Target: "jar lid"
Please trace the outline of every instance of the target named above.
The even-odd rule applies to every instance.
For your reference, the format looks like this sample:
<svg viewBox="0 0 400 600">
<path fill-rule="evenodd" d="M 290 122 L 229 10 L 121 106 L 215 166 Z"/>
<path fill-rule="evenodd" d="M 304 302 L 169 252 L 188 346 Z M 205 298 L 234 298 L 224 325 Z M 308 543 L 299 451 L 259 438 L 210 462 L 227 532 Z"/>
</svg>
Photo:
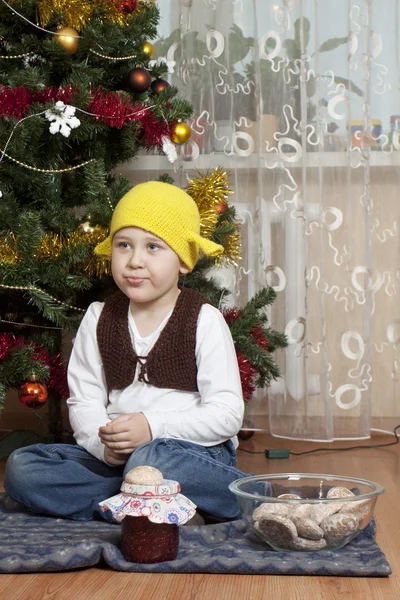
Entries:
<svg viewBox="0 0 400 600">
<path fill-rule="evenodd" d="M 180 492 L 180 485 L 177 481 L 169 480 L 165 480 L 161 483 L 156 485 L 147 485 L 132 484 L 124 482 L 121 487 L 121 493 L 105 500 L 99 503 L 102 511 L 110 510 L 117 521 L 122 521 L 125 516 L 144 516 L 154 523 L 165 523 L 182 525 L 191 519 L 196 511 L 196 505 Z"/>
</svg>

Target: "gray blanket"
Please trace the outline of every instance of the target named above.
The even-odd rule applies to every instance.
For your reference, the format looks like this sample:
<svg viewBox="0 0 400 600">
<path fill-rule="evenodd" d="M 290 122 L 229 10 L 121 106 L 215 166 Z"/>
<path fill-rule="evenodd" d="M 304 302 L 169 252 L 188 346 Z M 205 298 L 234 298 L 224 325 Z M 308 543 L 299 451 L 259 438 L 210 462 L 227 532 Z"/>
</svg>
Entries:
<svg viewBox="0 0 400 600">
<path fill-rule="evenodd" d="M 180 528 L 180 548 L 177 560 L 151 565 L 136 564 L 125 561 L 119 549 L 120 526 L 101 521 L 79 522 L 31 514 L 3 493 L 0 497 L 0 573 L 54 572 L 94 566 L 108 566 L 118 571 L 185 573 L 214 573 L 284 575 L 371 576 L 388 576 L 391 572 L 390 566 L 374 538 L 375 526 L 374 521 L 352 542 L 342 549 L 335 551 L 326 550 L 313 553 L 277 552 L 268 549 L 266 545 L 246 535 L 244 522 L 240 520 L 216 525 L 188 526 Z"/>
</svg>

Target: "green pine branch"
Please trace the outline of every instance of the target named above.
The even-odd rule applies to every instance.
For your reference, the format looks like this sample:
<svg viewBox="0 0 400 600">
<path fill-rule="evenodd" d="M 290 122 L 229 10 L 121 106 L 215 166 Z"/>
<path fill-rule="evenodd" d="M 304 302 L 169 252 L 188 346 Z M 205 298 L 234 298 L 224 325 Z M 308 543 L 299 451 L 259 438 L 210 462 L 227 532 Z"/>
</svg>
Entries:
<svg viewBox="0 0 400 600">
<path fill-rule="evenodd" d="M 267 325 L 267 317 L 265 312 L 266 308 L 272 304 L 276 297 L 276 293 L 271 287 L 267 286 L 258 291 L 244 308 L 240 309 L 237 317 L 230 326 L 231 332 L 236 348 L 242 352 L 253 366 L 257 369 L 257 375 L 255 383 L 256 387 L 264 387 L 270 385 L 271 380 L 280 377 L 280 371 L 275 361 L 273 354 L 279 349 L 287 347 L 288 343 L 286 336 L 276 331 Z M 257 340 L 252 334 L 257 330 L 261 331 L 267 342 L 266 349 L 260 346 Z"/>
<path fill-rule="evenodd" d="M 259 311 L 264 309 L 268 306 L 272 305 L 276 297 L 276 293 L 274 289 L 270 286 L 266 286 L 258 291 L 249 302 L 248 309 L 249 310 Z"/>
<path fill-rule="evenodd" d="M 12 350 L 7 358 L 0 362 L 0 382 L 6 389 L 9 388 L 17 389 L 35 373 L 38 381 L 44 381 L 49 377 L 50 371 L 48 365 L 34 358 L 34 347 L 26 345 Z"/>
<path fill-rule="evenodd" d="M 71 317 L 71 311 L 69 311 L 67 307 L 62 304 L 56 302 L 46 293 L 38 289 L 30 289 L 29 291 L 30 301 L 38 310 L 42 316 L 56 326 L 63 327 L 71 327 L 71 321 L 74 320 L 75 322 L 79 320 L 78 314 L 76 314 L 75 318 Z"/>
<path fill-rule="evenodd" d="M 195 270 L 181 278 L 180 285 L 197 291 L 205 296 L 210 302 L 214 306 L 218 308 L 224 304 L 225 300 L 230 294 L 229 290 L 222 288 L 212 277 L 206 277 L 202 271 L 198 270 L 196 265 Z"/>
</svg>

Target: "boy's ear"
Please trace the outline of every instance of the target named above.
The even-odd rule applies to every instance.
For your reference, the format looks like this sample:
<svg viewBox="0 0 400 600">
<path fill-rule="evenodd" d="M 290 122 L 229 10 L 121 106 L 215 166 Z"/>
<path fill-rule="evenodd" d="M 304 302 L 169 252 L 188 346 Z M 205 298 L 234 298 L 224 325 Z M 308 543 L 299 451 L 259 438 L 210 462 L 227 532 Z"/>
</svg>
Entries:
<svg viewBox="0 0 400 600">
<path fill-rule="evenodd" d="M 181 275 L 185 275 L 189 273 L 190 271 L 190 270 L 187 266 L 182 263 L 181 263 L 179 271 Z"/>
</svg>

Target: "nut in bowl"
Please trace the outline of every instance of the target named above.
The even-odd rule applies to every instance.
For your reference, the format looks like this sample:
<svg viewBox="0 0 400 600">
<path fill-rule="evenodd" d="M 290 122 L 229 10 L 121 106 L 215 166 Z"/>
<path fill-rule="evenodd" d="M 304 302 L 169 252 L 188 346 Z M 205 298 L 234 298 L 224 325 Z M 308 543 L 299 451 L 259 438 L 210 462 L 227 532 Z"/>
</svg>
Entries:
<svg viewBox="0 0 400 600">
<path fill-rule="evenodd" d="M 241 512 L 250 532 L 254 533 L 276 551 L 318 551 L 326 549 L 337 549 L 346 545 L 366 527 L 372 517 L 378 496 L 384 492 L 384 488 L 378 484 L 367 480 L 323 474 L 310 474 L 295 473 L 289 474 L 257 475 L 236 480 L 230 484 L 229 489 L 237 496 Z"/>
</svg>

